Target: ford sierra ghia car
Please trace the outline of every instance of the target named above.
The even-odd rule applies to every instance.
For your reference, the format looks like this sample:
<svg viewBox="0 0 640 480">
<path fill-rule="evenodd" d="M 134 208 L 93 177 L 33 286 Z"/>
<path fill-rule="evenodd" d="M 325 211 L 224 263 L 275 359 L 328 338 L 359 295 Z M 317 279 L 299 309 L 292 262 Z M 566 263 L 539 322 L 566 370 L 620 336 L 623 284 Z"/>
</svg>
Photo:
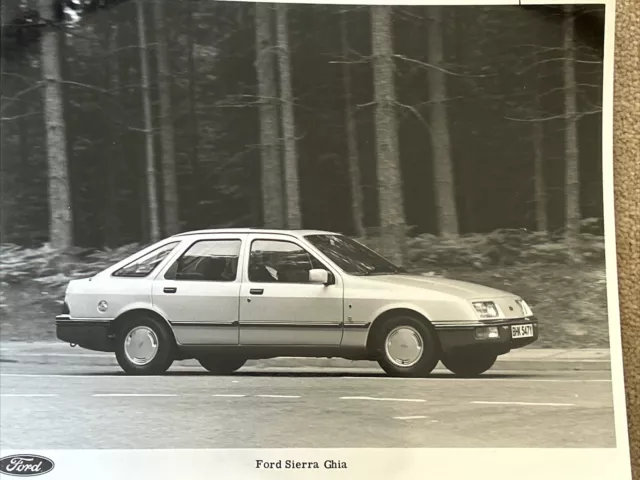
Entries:
<svg viewBox="0 0 640 480">
<path fill-rule="evenodd" d="M 230 374 L 249 361 L 278 357 L 329 357 L 376 361 L 389 376 L 422 377 L 431 373 L 439 361 L 454 374 L 467 377 L 480 375 L 492 367 L 498 356 L 538 340 L 538 325 L 528 304 L 517 295 L 471 283 L 407 272 L 362 244 L 342 234 L 319 231 L 249 229 L 188 231 L 162 240 L 89 278 L 72 280 L 67 286 L 62 314 L 55 318 L 58 339 L 90 350 L 114 353 L 119 365 L 127 374 L 162 375 L 177 360 L 196 359 L 205 369 L 216 374 Z"/>
</svg>

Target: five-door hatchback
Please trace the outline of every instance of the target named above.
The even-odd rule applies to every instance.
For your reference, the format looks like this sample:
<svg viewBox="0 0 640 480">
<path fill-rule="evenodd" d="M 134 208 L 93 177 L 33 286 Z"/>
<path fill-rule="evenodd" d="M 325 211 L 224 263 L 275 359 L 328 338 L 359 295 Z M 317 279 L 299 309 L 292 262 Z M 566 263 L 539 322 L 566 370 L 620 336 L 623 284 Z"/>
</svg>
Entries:
<svg viewBox="0 0 640 480">
<path fill-rule="evenodd" d="M 351 238 L 333 232 L 288 230 L 223 229 L 186 232 L 163 240 L 89 278 L 70 281 L 65 294 L 64 310 L 55 323 L 59 340 L 91 350 L 114 352 L 121 369 L 130 374 L 163 374 L 176 360 L 195 359 L 211 373 L 228 374 L 240 368 L 249 360 L 287 356 L 306 357 L 339 357 L 348 359 L 377 361 L 390 376 L 421 377 L 430 374 L 440 360 L 449 371 L 461 376 L 476 376 L 492 368 L 498 356 L 536 341 L 539 327 L 527 303 L 517 295 L 475 284 L 431 276 L 413 275 Z"/>
</svg>

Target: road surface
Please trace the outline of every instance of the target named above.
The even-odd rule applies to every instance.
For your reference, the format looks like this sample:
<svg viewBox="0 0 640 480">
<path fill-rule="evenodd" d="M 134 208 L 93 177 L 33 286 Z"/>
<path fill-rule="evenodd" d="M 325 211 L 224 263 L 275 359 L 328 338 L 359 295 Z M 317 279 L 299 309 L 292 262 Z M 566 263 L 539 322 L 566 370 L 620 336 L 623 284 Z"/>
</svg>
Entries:
<svg viewBox="0 0 640 480">
<path fill-rule="evenodd" d="M 541 371 L 495 371 L 476 380 L 459 379 L 440 371 L 426 379 L 394 379 L 373 370 L 245 368 L 230 376 L 215 376 L 195 367 L 175 367 L 164 377 L 125 377 L 117 367 L 83 367 L 10 363 L 0 364 L 0 447 L 8 449 L 123 449 L 189 448 L 430 447 L 508 447 L 512 448 L 613 447 L 615 443 L 611 381 L 608 371 L 557 372 Z"/>
</svg>

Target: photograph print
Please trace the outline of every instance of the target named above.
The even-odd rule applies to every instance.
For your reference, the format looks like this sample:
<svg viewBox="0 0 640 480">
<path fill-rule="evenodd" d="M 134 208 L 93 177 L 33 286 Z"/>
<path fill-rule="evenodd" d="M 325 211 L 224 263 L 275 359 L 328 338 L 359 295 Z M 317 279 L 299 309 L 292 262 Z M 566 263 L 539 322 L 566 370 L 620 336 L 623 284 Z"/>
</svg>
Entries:
<svg viewBox="0 0 640 480">
<path fill-rule="evenodd" d="M 25 454 L 37 450 L 307 448 L 616 448 L 621 442 L 618 378 L 621 374 L 615 271 L 611 223 L 610 139 L 603 137 L 607 93 L 604 4 L 496 5 L 390 5 L 141 0 L 7 0 L 2 2 L 1 341 L 1 448 Z"/>
</svg>

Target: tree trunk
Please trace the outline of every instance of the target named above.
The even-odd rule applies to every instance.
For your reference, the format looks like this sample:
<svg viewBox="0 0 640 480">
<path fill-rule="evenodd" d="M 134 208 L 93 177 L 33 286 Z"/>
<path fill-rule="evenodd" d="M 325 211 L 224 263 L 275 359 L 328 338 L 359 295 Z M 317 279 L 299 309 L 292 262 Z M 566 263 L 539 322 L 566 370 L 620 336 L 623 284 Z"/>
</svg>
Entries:
<svg viewBox="0 0 640 480">
<path fill-rule="evenodd" d="M 458 235 L 459 229 L 455 190 L 454 172 L 451 152 L 447 108 L 445 104 L 447 94 L 445 73 L 441 69 L 443 61 L 443 39 L 442 24 L 443 20 L 442 7 L 438 6 L 431 6 L 428 10 L 431 16 L 428 28 L 428 63 L 433 66 L 428 71 L 428 83 L 430 104 L 429 113 L 432 141 L 433 161 L 438 230 L 440 235 Z"/>
<path fill-rule="evenodd" d="M 20 103 L 19 133 L 20 149 L 20 163 L 17 181 L 20 193 L 16 197 L 14 205 L 25 205 L 32 202 L 31 195 L 28 194 L 29 188 L 31 181 L 31 164 L 32 149 L 31 147 L 32 139 L 30 132 L 28 115 L 30 110 L 26 100 Z M 24 223 L 21 222 L 19 230 L 25 233 L 30 247 L 38 244 L 34 239 L 37 235 L 33 228 L 29 228 L 32 218 L 31 208 L 17 215 L 14 209 L 8 213 L 23 218 Z M 6 238 L 8 231 L 6 226 L 11 224 L 6 222 L 4 211 L 0 219 L 2 222 L 2 233 Z M 29 58 L 23 63 L 29 66 Z M 34 77 L 34 72 L 29 71 L 30 76 Z M 1 146 L 4 139 L 0 139 Z M 2 183 L 4 187 L 5 179 Z"/>
<path fill-rule="evenodd" d="M 443 35 L 447 48 L 454 51 L 454 57 L 452 61 L 459 65 L 473 65 L 476 61 L 477 49 L 469 49 L 465 40 L 469 36 L 468 17 L 464 9 L 449 9 L 449 17 L 454 29 L 449 36 Z M 462 200 L 462 205 L 458 204 L 459 214 L 458 229 L 464 223 L 465 231 L 472 232 L 477 230 L 476 224 L 479 218 L 475 210 L 476 204 L 476 191 L 477 178 L 474 168 L 462 168 L 456 178 L 464 193 Z M 454 117 L 462 115 L 466 112 L 465 108 L 459 104 L 449 104 L 448 113 Z M 475 80 L 467 77 L 464 81 L 465 85 L 473 84 Z M 468 136 L 470 143 L 475 136 L 474 131 L 469 131 Z M 430 7 L 425 7 L 428 15 Z"/>
<path fill-rule="evenodd" d="M 295 123 L 291 76 L 291 70 L 287 18 L 288 5 L 280 3 L 276 5 L 276 17 L 278 53 L 280 76 L 280 90 L 282 110 L 281 116 L 284 147 L 284 173 L 286 201 L 286 226 L 291 229 L 302 229 L 302 223 L 300 203 L 300 194 L 298 168 L 298 160 L 295 133 Z"/>
<path fill-rule="evenodd" d="M 540 232 L 548 232 L 547 200 L 545 178 L 544 172 L 543 127 L 539 121 L 532 124 L 532 138 L 534 158 L 534 189 L 535 201 L 536 223 L 536 230 Z"/>
<path fill-rule="evenodd" d="M 106 62 L 107 72 L 108 89 L 113 93 L 114 101 L 108 105 L 112 112 L 106 121 L 111 122 L 107 127 L 110 135 L 110 146 L 105 150 L 107 157 L 104 162 L 105 196 L 105 207 L 104 211 L 105 219 L 105 244 L 109 247 L 114 247 L 117 243 L 119 227 L 118 215 L 117 180 L 119 170 L 117 167 L 122 157 L 117 127 L 112 123 L 119 113 L 114 104 L 119 97 L 120 83 L 120 76 L 117 52 L 119 27 L 117 24 L 107 24 L 107 41 L 108 61 Z"/>
<path fill-rule="evenodd" d="M 157 48 L 156 49 L 160 114 L 160 135 L 162 150 L 162 170 L 163 192 L 164 233 L 167 237 L 180 232 L 177 178 L 176 171 L 174 130 L 171 100 L 171 75 L 167 49 L 165 12 L 164 5 L 165 0 L 154 0 L 154 18 Z"/>
<path fill-rule="evenodd" d="M 571 239 L 576 237 L 580 229 L 580 192 L 579 169 L 579 154 L 577 126 L 577 107 L 575 61 L 575 43 L 574 39 L 575 29 L 574 7 L 566 4 L 565 8 L 564 31 L 564 78 L 566 123 L 565 130 L 565 223 L 567 238 Z"/>
<path fill-rule="evenodd" d="M 536 230 L 539 232 L 548 233 L 548 227 L 547 200 L 544 166 L 544 128 L 542 123 L 535 120 L 532 124 L 532 140 L 534 167 L 534 197 Z M 539 96 L 541 92 L 541 77 L 538 72 L 534 78 L 534 95 L 532 117 L 537 118 L 542 114 L 541 102 Z M 533 60 L 534 65 L 539 63 L 539 54 L 534 53 Z M 541 34 L 538 29 L 535 33 Z"/>
<path fill-rule="evenodd" d="M 255 5 L 256 39 L 256 68 L 258 80 L 258 89 L 260 108 L 261 152 L 261 183 L 263 210 L 263 225 L 268 228 L 284 228 L 284 209 L 282 181 L 282 168 L 278 145 L 279 140 L 276 71 L 275 57 L 270 5 L 260 2 Z"/>
<path fill-rule="evenodd" d="M 156 242 L 160 240 L 159 213 L 157 195 L 157 186 L 155 162 L 154 139 L 151 109 L 151 103 L 149 83 L 149 70 L 148 47 L 146 37 L 144 9 L 144 0 L 136 0 L 139 43 L 141 70 L 142 96 L 144 115 L 144 127 L 146 143 L 146 183 L 148 200 L 149 234 L 151 242 Z"/>
<path fill-rule="evenodd" d="M 68 161 L 61 81 L 59 41 L 59 30 L 55 28 L 46 28 L 43 33 L 41 44 L 41 60 L 42 76 L 45 84 L 44 89 L 44 112 L 48 166 L 49 224 L 49 236 L 51 247 L 59 249 L 67 249 L 73 245 L 73 231 Z M 53 2 L 49 0 L 40 0 L 39 8 L 45 18 L 55 18 L 55 10 Z"/>
<path fill-rule="evenodd" d="M 347 13 L 343 12 L 341 16 L 341 41 L 343 61 L 342 68 L 343 87 L 345 98 L 345 118 L 348 158 L 351 192 L 351 204 L 352 218 L 355 234 L 359 237 L 364 237 L 365 234 L 364 225 L 363 201 L 357 139 L 357 131 L 352 102 L 351 79 L 351 69 L 348 63 L 350 57 L 348 37 L 347 18 Z"/>
<path fill-rule="evenodd" d="M 23 188 L 28 186 L 29 176 L 24 174 L 28 172 L 28 167 L 30 163 L 31 152 L 30 143 L 29 121 L 27 117 L 29 114 L 29 104 L 25 101 L 20 102 L 20 117 L 18 118 L 19 128 L 19 134 L 21 167 L 19 172 L 23 178 L 24 182 L 20 182 Z M 28 65 L 28 61 L 24 63 Z"/>
<path fill-rule="evenodd" d="M 405 222 L 402 184 L 398 154 L 398 143 L 395 110 L 395 89 L 390 6 L 371 6 L 373 68 L 374 76 L 375 122 L 377 163 L 377 182 L 379 187 L 381 247 L 388 258 L 399 265 L 404 262 L 404 250 Z"/>
<path fill-rule="evenodd" d="M 190 160 L 191 182 L 190 201 L 189 228 L 198 228 L 199 218 L 199 214 L 200 188 L 201 184 L 199 164 L 199 126 L 197 112 L 197 83 L 196 66 L 194 50 L 195 46 L 194 37 L 196 29 L 193 14 L 193 6 L 189 3 L 188 19 L 189 25 L 187 37 L 188 39 L 188 61 L 189 83 L 189 124 L 191 141 Z"/>
</svg>

